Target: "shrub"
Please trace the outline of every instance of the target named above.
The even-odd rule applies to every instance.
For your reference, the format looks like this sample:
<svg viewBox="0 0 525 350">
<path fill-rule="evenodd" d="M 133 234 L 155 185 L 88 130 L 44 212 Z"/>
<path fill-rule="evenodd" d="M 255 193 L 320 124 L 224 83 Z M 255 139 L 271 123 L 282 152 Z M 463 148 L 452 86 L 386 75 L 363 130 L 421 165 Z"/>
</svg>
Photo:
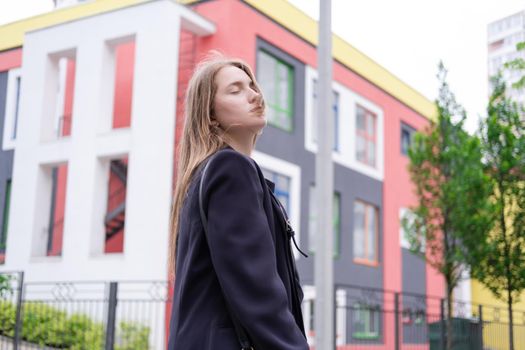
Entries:
<svg viewBox="0 0 525 350">
<path fill-rule="evenodd" d="M 98 350 L 103 349 L 105 342 L 105 331 L 102 323 L 92 321 L 88 316 L 80 314 L 73 314 L 69 316 L 64 312 L 55 307 L 49 306 L 41 302 L 28 302 L 23 305 L 22 316 L 22 330 L 21 339 L 42 346 L 48 346 L 73 350 Z M 149 337 L 150 331 L 149 327 L 130 322 L 120 322 L 116 331 L 117 336 L 115 350 L 144 350 L 149 348 Z M 9 337 L 13 337 L 15 324 L 16 308 L 13 303 L 0 300 L 0 334 Z"/>
<path fill-rule="evenodd" d="M 149 327 L 147 327 L 133 323 L 125 322 L 120 322 L 119 327 L 119 336 L 115 345 L 115 350 L 126 350 L 145 349 L 149 349 L 149 334 L 150 332 Z"/>
<path fill-rule="evenodd" d="M 0 301 L 0 335 L 11 337 L 15 336 L 14 335 L 14 331 L 16 316 L 16 310 L 15 306 L 11 303 L 6 301 Z"/>
</svg>

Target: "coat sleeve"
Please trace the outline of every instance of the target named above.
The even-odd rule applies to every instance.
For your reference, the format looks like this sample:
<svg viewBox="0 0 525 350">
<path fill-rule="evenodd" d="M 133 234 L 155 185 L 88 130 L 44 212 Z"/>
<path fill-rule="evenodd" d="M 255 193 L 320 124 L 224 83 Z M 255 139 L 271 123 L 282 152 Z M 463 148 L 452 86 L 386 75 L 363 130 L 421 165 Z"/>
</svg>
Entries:
<svg viewBox="0 0 525 350">
<path fill-rule="evenodd" d="M 214 158 L 208 169 L 203 187 L 203 204 L 207 217 L 208 241 L 212 262 L 227 303 L 253 341 L 256 349 L 309 349 L 306 340 L 296 323 L 292 314 L 289 310 L 286 291 L 277 271 L 275 247 L 263 204 L 263 189 L 254 164 L 247 157 L 233 150 L 225 150 L 218 153 Z"/>
</svg>

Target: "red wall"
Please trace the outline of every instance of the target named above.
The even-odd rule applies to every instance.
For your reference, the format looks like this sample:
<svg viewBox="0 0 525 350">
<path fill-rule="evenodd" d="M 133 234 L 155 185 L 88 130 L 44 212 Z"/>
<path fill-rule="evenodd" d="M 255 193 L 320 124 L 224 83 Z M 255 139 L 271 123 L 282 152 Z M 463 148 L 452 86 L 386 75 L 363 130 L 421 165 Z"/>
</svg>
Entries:
<svg viewBox="0 0 525 350">
<path fill-rule="evenodd" d="M 15 68 L 20 67 L 22 62 L 22 51 L 21 47 L 16 49 L 8 50 L 9 51 L 0 52 L 0 72 L 9 70 Z"/>
</svg>

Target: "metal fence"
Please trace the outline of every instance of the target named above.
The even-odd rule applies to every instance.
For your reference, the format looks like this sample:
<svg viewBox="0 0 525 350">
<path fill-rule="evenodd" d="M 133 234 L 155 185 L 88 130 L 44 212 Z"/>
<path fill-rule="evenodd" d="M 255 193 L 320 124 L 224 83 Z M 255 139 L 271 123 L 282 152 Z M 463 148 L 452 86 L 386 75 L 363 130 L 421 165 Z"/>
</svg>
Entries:
<svg viewBox="0 0 525 350">
<path fill-rule="evenodd" d="M 3 274 L 3 278 L 8 277 L 9 291 L 0 294 L 0 350 L 15 349 L 21 350 L 32 349 L 121 350 L 164 349 L 166 341 L 166 309 L 171 308 L 166 281 L 156 281 L 138 282 L 134 281 L 106 282 L 63 282 L 45 283 L 23 282 L 23 273 Z"/>
<path fill-rule="evenodd" d="M 0 350 L 59 349 L 88 350 L 129 350 L 166 349 L 167 313 L 171 308 L 167 281 L 126 282 L 62 282 L 46 283 L 24 282 L 24 273 L 0 273 Z M 384 290 L 337 284 L 335 300 L 335 337 L 337 350 L 400 350 L 444 350 L 449 336 L 453 350 L 472 350 L 476 349 L 499 350 L 509 349 L 509 327 L 507 309 L 455 301 L 450 319 L 451 328 L 448 332 L 445 300 L 425 295 L 389 292 Z M 514 339 L 515 349 L 525 349 L 525 311 L 514 310 Z M 315 341 L 314 318 L 314 298 L 306 293 L 303 308 L 308 339 L 311 344 Z"/>
</svg>

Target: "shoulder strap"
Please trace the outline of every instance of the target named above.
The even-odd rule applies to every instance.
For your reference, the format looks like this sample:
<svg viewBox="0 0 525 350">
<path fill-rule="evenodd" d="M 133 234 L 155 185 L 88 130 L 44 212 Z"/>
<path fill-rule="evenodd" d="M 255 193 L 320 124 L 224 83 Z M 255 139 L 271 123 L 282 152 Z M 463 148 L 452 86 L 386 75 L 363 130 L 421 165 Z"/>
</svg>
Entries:
<svg viewBox="0 0 525 350">
<path fill-rule="evenodd" d="M 253 350 L 251 343 L 244 329 L 237 318 L 232 312 L 225 297 L 226 306 L 229 313 L 235 329 L 239 342 L 241 346 L 241 350 Z M 202 172 L 200 180 L 199 189 L 199 206 L 201 219 L 203 226 L 204 231 L 206 236 L 208 235 L 207 228 L 207 218 L 204 211 L 203 204 L 203 186 L 204 180 L 207 170 L 210 164 L 213 159 L 212 155 L 207 162 Z"/>
</svg>

